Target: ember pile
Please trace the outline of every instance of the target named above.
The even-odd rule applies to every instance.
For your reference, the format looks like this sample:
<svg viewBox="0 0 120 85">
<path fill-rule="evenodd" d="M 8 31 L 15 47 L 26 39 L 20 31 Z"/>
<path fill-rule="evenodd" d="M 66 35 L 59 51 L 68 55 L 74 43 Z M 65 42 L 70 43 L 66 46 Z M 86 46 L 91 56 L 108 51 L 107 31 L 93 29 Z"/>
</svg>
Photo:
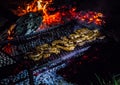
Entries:
<svg viewBox="0 0 120 85">
<path fill-rule="evenodd" d="M 52 0 L 33 0 L 33 1 L 22 6 L 18 6 L 18 9 L 16 10 L 12 10 L 14 14 L 19 15 L 17 16 L 22 16 L 28 13 L 33 12 L 38 12 L 42 13 L 43 19 L 43 24 L 50 25 L 55 24 L 53 23 L 61 24 L 59 23 L 63 23 L 66 21 L 62 19 L 65 19 L 66 17 L 66 20 L 76 19 L 83 21 L 87 21 L 88 23 L 92 23 L 92 22 L 98 25 L 101 25 L 105 22 L 100 18 L 103 18 L 104 17 L 102 13 L 93 12 L 93 11 L 84 12 L 80 11 L 82 12 L 76 12 L 77 8 L 75 7 L 70 7 L 68 8 L 67 6 L 63 5 L 58 8 L 52 7 L 51 6 L 52 2 L 53 3 L 55 2 Z M 54 11 L 57 9 L 58 9 L 58 11 Z M 52 12 L 54 13 L 51 13 Z"/>
<path fill-rule="evenodd" d="M 95 24 L 99 26 L 103 25 L 106 22 L 102 19 L 104 19 L 104 15 L 101 13 L 96 12 L 92 11 L 77 11 L 77 8 L 75 7 L 68 7 L 64 5 L 63 5 L 58 8 L 57 8 L 53 6 L 52 8 L 52 4 L 55 2 L 52 0 L 34 0 L 28 3 L 24 3 L 23 5 L 19 6 L 18 7 L 16 10 L 12 10 L 12 12 L 16 15 L 20 17 L 21 18 L 17 20 L 16 23 L 11 26 L 8 31 L 8 39 L 12 39 L 12 37 L 18 36 L 26 34 L 30 34 L 32 32 L 41 31 L 39 30 L 47 29 L 51 27 L 57 26 L 63 24 L 67 23 L 65 22 L 70 22 L 72 20 L 76 20 L 78 22 L 86 24 Z"/>
</svg>

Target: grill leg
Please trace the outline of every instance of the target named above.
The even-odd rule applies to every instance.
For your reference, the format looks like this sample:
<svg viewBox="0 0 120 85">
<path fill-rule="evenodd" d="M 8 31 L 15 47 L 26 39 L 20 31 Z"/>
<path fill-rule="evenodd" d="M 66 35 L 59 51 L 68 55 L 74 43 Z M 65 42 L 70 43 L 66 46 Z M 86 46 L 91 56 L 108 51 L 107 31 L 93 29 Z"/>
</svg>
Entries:
<svg viewBox="0 0 120 85">
<path fill-rule="evenodd" d="M 29 81 L 30 85 L 34 85 L 33 76 L 33 71 L 34 70 L 30 69 L 28 71 L 30 82 Z"/>
</svg>

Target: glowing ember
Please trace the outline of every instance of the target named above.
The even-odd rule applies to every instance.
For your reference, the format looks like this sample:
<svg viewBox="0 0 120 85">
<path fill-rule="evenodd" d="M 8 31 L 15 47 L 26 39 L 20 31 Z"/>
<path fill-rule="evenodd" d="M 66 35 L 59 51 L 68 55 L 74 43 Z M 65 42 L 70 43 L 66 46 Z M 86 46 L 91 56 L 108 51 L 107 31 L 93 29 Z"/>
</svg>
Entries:
<svg viewBox="0 0 120 85">
<path fill-rule="evenodd" d="M 11 54 L 12 52 L 11 44 L 9 43 L 3 48 L 4 52 L 6 52 L 7 54 Z"/>
<path fill-rule="evenodd" d="M 47 15 L 43 16 L 43 23 L 48 24 L 46 25 L 51 25 L 52 23 L 57 24 L 57 23 L 61 23 L 61 16 L 60 12 L 58 12 L 52 15 Z"/>
<path fill-rule="evenodd" d="M 85 21 L 89 23 L 94 23 L 98 25 L 101 25 L 105 23 L 103 20 L 103 16 L 104 17 L 102 13 L 99 13 L 90 11 L 88 12 L 83 14 L 82 12 L 77 13 L 76 15 L 77 17 L 75 18 L 81 21 Z"/>
<path fill-rule="evenodd" d="M 14 31 L 12 30 L 15 28 L 16 24 L 13 24 L 13 26 L 12 24 L 8 30 L 8 38 L 6 39 L 11 40 L 14 38 L 10 35 L 12 35 Z"/>
<path fill-rule="evenodd" d="M 43 23 L 40 27 L 40 29 L 42 25 L 42 28 L 46 28 L 45 25 L 46 23 L 47 26 L 61 24 L 65 22 L 65 21 L 69 21 L 75 19 L 82 22 L 87 22 L 88 24 L 93 23 L 97 24 L 95 25 L 100 25 L 104 24 L 103 17 L 104 17 L 102 13 L 92 12 L 93 11 L 87 12 L 85 12 L 85 13 L 81 11 L 82 12 L 75 12 L 75 10 L 71 9 L 69 11 L 65 12 L 58 12 L 52 15 L 49 15 L 43 16 Z M 44 27 L 43 25 L 44 23 Z"/>
</svg>

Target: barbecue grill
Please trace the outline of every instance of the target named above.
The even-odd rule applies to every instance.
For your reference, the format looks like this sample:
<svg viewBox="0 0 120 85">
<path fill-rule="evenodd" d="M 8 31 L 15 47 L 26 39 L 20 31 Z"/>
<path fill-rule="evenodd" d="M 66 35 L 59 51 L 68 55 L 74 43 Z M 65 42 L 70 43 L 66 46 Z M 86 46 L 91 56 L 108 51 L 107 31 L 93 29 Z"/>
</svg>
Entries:
<svg viewBox="0 0 120 85">
<path fill-rule="evenodd" d="M 8 12 L 12 14 L 9 15 L 16 17 L 13 19 L 17 18 L 11 27 L 15 28 L 13 29 L 5 29 L 5 31 L 4 32 L 2 28 L 2 31 L 0 35 L 0 72 L 4 72 L 5 73 L 0 73 L 1 78 L 0 79 L 0 84 L 3 85 L 13 84 L 18 85 L 24 84 L 27 85 L 35 85 L 42 84 L 46 83 L 41 80 L 42 78 L 46 78 L 46 76 L 49 76 L 54 77 L 48 72 L 53 72 L 55 73 L 62 68 L 64 68 L 77 58 L 81 58 L 81 56 L 85 54 L 94 44 L 101 44 L 111 42 L 113 38 L 112 39 L 108 32 L 108 34 L 104 34 L 107 33 L 104 29 L 105 28 L 103 23 L 106 23 L 103 21 L 102 25 L 99 25 L 93 22 L 88 23 L 90 21 L 86 19 L 85 21 L 79 20 L 78 19 L 79 16 L 73 15 L 74 17 L 72 18 L 67 14 L 70 19 L 70 20 L 63 15 L 65 14 L 61 15 L 65 17 L 62 19 L 66 22 L 62 22 L 56 24 L 56 22 L 54 25 L 44 26 L 45 29 L 40 29 L 39 25 L 44 23 L 42 21 L 44 18 L 41 12 L 31 12 L 30 10 L 30 12 L 18 18 L 18 15 L 17 17 L 10 12 Z M 60 51 L 60 53 L 54 53 L 48 54 L 46 58 L 43 55 L 42 58 L 39 57 L 40 56 L 48 53 L 48 48 L 51 49 L 51 47 L 48 47 L 47 50 L 43 49 L 44 51 L 45 52 L 38 56 L 39 58 L 33 57 L 32 59 L 31 55 L 35 56 L 36 55 L 40 54 L 41 49 L 38 53 L 37 47 L 47 44 L 50 46 L 57 40 L 62 41 L 64 37 L 68 37 L 66 38 L 70 40 L 70 35 L 76 34 L 74 33 L 79 30 L 86 29 L 92 32 L 96 29 L 100 34 L 101 35 L 92 40 L 83 40 L 84 44 L 80 45 L 80 46 L 75 44 L 77 44 L 74 39 L 71 43 L 75 43 L 74 49 L 69 51 L 63 49 L 65 48 L 62 42 L 59 47 Z M 89 13 L 89 10 L 88 11 L 82 11 L 76 15 L 81 15 L 82 13 L 82 16 L 88 13 Z M 62 11 L 60 7 L 53 4 L 51 5 L 56 7 L 55 13 L 57 9 L 58 10 Z M 63 6 L 63 7 L 65 11 L 69 10 L 67 8 Z M 53 13 L 54 15 L 54 12 L 50 11 L 51 15 Z M 3 24 L 7 22 L 7 20 L 3 23 Z M 8 69 L 12 70 L 8 72 Z M 90 33 L 88 31 L 88 33 L 86 35 Z M 58 2 L 53 1 L 56 3 Z M 71 12 L 74 12 L 74 8 L 73 11 Z M 62 4 L 59 5 L 62 6 Z M 80 9 L 76 10 L 79 11 L 79 10 Z M 92 12 L 90 12 L 90 13 L 94 13 Z M 76 35 L 72 36 L 75 37 L 75 36 Z M 7 23 L 10 24 L 12 23 Z"/>
<path fill-rule="evenodd" d="M 89 27 L 90 30 L 94 30 L 97 27 L 99 31 L 103 28 L 95 25 L 96 24 L 84 25 L 82 22 L 81 24 L 74 21 L 72 21 L 63 25 L 56 26 L 48 29 L 26 35 L 18 36 L 11 40 L 7 40 L 0 43 L 1 45 L 2 50 L 6 55 L 4 56 L 6 59 L 7 55 L 6 57 L 7 54 L 10 58 L 14 59 L 14 62 L 21 62 L 28 61 L 26 62 L 30 64 L 30 67 L 25 66 L 30 70 L 28 70 L 29 74 L 27 73 L 24 74 L 30 78 L 24 81 L 31 81 L 30 83 L 34 81 L 35 81 L 36 78 L 33 78 L 33 76 L 36 72 L 44 73 L 46 70 L 54 68 L 56 65 L 56 69 L 53 70 L 56 71 L 61 68 L 63 68 L 66 64 L 67 66 L 69 60 L 77 57 L 81 55 L 87 50 L 91 47 L 92 44 L 97 43 L 104 43 L 102 42 L 107 40 L 105 39 L 97 39 L 91 42 L 88 42 L 81 46 L 77 46 L 74 50 L 70 52 L 64 51 L 64 50 L 59 53 L 61 54 L 52 54 L 49 58 L 38 60 L 40 61 L 34 61 L 25 57 L 27 55 L 25 54 L 31 52 L 35 52 L 36 45 L 37 46 L 38 46 L 42 45 L 46 43 L 50 43 L 54 41 L 55 40 L 61 39 L 61 37 L 68 36 L 76 31 L 76 30 L 84 28 Z M 11 81 L 5 82 L 10 79 L 9 78 L 10 76 L 7 78 L 9 79 L 4 79 L 0 82 L 4 83 L 9 84 Z M 5 46 L 9 44 L 8 43 L 10 44 L 10 48 L 8 49 L 12 50 L 9 52 L 5 50 Z M 16 81 L 12 81 L 14 83 L 15 83 L 25 78 L 21 78 Z M 40 69 L 39 70 L 39 71 L 36 70 Z M 17 77 L 16 75 L 15 78 Z M 6 67 L 7 69 L 7 66 Z M 60 68 L 57 68 L 58 67 Z"/>
</svg>

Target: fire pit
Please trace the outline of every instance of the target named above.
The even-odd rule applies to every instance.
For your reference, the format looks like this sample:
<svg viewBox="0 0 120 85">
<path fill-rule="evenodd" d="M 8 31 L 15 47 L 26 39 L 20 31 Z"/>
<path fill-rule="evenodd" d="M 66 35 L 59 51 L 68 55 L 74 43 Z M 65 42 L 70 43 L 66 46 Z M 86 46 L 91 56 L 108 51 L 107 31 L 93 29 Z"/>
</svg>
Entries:
<svg viewBox="0 0 120 85">
<path fill-rule="evenodd" d="M 103 30 L 105 23 L 104 19 L 105 17 L 103 13 L 102 13 L 89 10 L 82 11 L 78 9 L 80 8 L 75 7 L 74 2 L 72 5 L 65 3 L 67 4 L 61 4 L 60 2 L 59 6 L 56 5 L 57 1 L 49 0 L 35 0 L 31 1 L 19 1 L 23 3 L 24 4 L 18 4 L 17 9 L 15 8 L 10 9 L 11 12 L 16 16 L 18 16 L 18 18 L 15 22 L 10 25 L 8 29 L 3 30 L 3 31 L 0 35 L 0 60 L 1 58 L 0 64 L 1 62 L 0 68 L 4 68 L 4 67 L 8 68 L 9 64 L 5 64 L 6 60 L 11 62 L 11 66 L 17 63 L 21 63 L 16 65 L 17 66 L 17 65 L 21 67 L 20 71 L 16 72 L 16 76 L 8 75 L 7 78 L 2 77 L 0 83 L 1 84 L 8 84 L 20 82 L 23 80 L 26 80 L 23 82 L 28 82 L 32 85 L 33 85 L 33 83 L 36 85 L 41 83 L 36 81 L 40 79 L 40 77 L 45 74 L 48 73 L 47 70 L 51 72 L 52 71 L 56 72 L 57 71 L 61 68 L 63 68 L 71 63 L 75 59 L 80 57 L 95 44 L 99 44 L 108 42 L 108 38 L 103 32 Z M 17 76 L 25 74 L 25 76 L 20 78 Z M 24 67 L 25 63 L 27 65 L 29 65 Z M 3 60 L 5 60 L 5 63 L 3 63 Z M 15 67 L 16 70 L 18 68 L 16 67 Z M 15 78 L 18 78 L 18 79 L 15 80 Z M 0 75 L 3 76 L 1 73 Z M 9 79 L 12 78 L 13 80 Z"/>
<path fill-rule="evenodd" d="M 81 11 L 77 12 L 75 7 L 72 7 L 68 8 L 65 6 L 60 6 L 58 11 L 55 11 L 56 8 L 51 6 L 51 4 L 54 2 L 51 0 L 45 1 L 39 0 L 35 0 L 31 2 L 26 4 L 22 4 L 24 5 L 23 7 L 19 6 L 18 6 L 17 10 L 12 10 L 13 13 L 18 16 L 22 16 L 12 25 L 10 27 L 7 32 L 7 33 L 4 32 L 5 35 L 8 35 L 1 40 L 9 39 L 7 40 L 2 42 L 2 49 L 10 55 L 13 56 L 17 56 L 21 54 L 29 52 L 32 49 L 39 45 L 41 45 L 45 43 L 49 43 L 53 41 L 53 40 L 60 39 L 60 37 L 67 36 L 68 36 L 72 33 L 77 29 L 82 28 L 88 28 L 92 30 L 97 28 L 99 31 L 102 27 L 100 26 L 102 25 L 106 22 L 103 19 L 104 17 L 102 13 L 92 12 L 94 11 L 90 11 L 84 12 L 86 11 Z M 52 13 L 53 12 L 55 13 Z M 34 42 L 31 42 L 32 41 Z"/>
</svg>

